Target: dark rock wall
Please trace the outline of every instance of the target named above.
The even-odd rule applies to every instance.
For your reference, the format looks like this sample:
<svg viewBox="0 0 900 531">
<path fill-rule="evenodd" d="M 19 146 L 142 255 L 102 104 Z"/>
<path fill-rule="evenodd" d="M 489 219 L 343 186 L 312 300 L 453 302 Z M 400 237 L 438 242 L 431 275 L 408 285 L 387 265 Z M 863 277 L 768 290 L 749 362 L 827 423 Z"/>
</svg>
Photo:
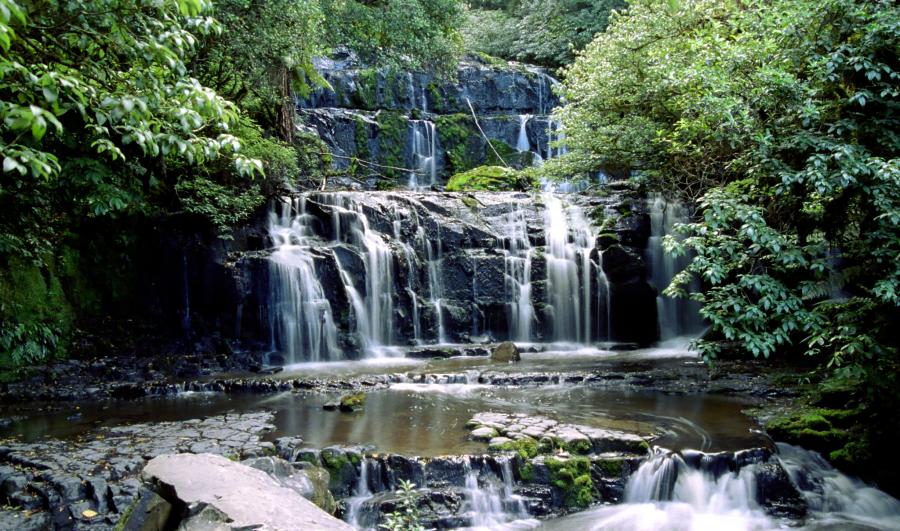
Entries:
<svg viewBox="0 0 900 531">
<path fill-rule="evenodd" d="M 436 131 L 435 156 L 439 185 L 453 174 L 487 163 L 498 164 L 497 155 L 509 164 L 518 167 L 530 165 L 535 157 L 519 155 L 516 150 L 521 127 L 521 116 L 528 116 L 525 126 L 530 151 L 542 157 L 548 155 L 552 126 L 547 115 L 560 102 L 552 90 L 555 81 L 541 69 L 522 65 L 498 66 L 487 65 L 474 60 L 462 62 L 454 73 L 442 76 L 426 72 L 403 72 L 388 68 L 374 69 L 359 65 L 352 56 L 318 61 L 317 68 L 329 85 L 297 103 L 301 126 L 321 137 L 334 155 L 333 168 L 346 178 L 335 177 L 331 182 L 337 186 L 383 187 L 407 184 L 410 170 L 417 168 L 421 161 L 414 155 L 413 138 L 415 128 L 423 129 L 422 121 L 433 123 Z M 478 124 L 472 117 L 473 110 L 478 118 Z"/>
<path fill-rule="evenodd" d="M 509 216 L 516 211 L 523 217 L 531 252 L 532 303 L 531 340 L 554 340 L 554 314 L 547 281 L 545 195 L 516 193 L 326 192 L 307 194 L 305 206 L 315 241 L 308 251 L 335 322 L 342 357 L 360 356 L 365 341 L 357 334 L 359 317 L 353 308 L 340 272 L 341 268 L 365 299 L 368 274 L 364 258 L 365 249 L 345 235 L 336 240 L 334 217 L 350 209 L 365 216 L 370 230 L 389 246 L 393 280 L 388 287 L 393 307 L 393 344 L 402 346 L 414 344 L 414 298 L 419 314 L 420 341 L 433 344 L 438 338 L 438 313 L 431 295 L 433 278 L 429 277 L 427 244 L 441 251 L 437 270 L 443 289 L 440 314 L 448 342 L 515 339 L 510 317 L 516 295 L 510 294 L 505 250 L 509 246 Z M 237 233 L 234 241 L 206 240 L 195 235 L 172 238 L 161 242 L 160 282 L 169 286 L 162 304 L 171 326 L 191 337 L 212 337 L 252 349 L 268 349 L 273 343 L 269 256 L 272 244 L 265 235 L 267 215 L 261 211 L 255 225 Z M 564 196 L 569 207 L 592 217 L 594 240 L 591 255 L 589 341 L 615 340 L 645 344 L 658 339 L 655 291 L 646 281 L 647 274 L 641 251 L 648 234 L 648 219 L 639 197 L 623 194 L 604 197 Z M 598 285 L 601 268 L 609 284 L 609 298 Z M 618 214 L 627 207 L 628 218 Z"/>
</svg>

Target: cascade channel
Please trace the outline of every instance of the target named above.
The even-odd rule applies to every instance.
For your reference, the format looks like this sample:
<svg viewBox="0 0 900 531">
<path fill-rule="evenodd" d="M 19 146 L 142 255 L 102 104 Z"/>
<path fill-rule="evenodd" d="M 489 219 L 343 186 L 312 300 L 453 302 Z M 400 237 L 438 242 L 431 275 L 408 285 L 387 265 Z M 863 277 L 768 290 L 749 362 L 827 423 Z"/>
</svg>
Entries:
<svg viewBox="0 0 900 531">
<path fill-rule="evenodd" d="M 269 217 L 269 235 L 275 246 L 269 260 L 270 299 L 268 305 L 269 345 L 290 363 L 402 355 L 402 349 L 425 344 L 456 344 L 472 342 L 476 337 L 523 342 L 542 341 L 584 344 L 617 339 L 611 320 L 616 288 L 604 271 L 603 250 L 597 246 L 598 231 L 586 214 L 587 205 L 581 198 L 552 194 L 482 193 L 471 195 L 485 207 L 476 213 L 457 195 L 405 192 L 384 193 L 316 192 L 274 202 Z M 656 320 L 647 289 L 641 291 L 648 302 L 635 310 L 644 321 Z M 645 337 L 624 338 L 631 341 L 655 342 L 652 332 Z M 622 289 L 633 289 L 635 280 L 628 278 Z"/>
</svg>

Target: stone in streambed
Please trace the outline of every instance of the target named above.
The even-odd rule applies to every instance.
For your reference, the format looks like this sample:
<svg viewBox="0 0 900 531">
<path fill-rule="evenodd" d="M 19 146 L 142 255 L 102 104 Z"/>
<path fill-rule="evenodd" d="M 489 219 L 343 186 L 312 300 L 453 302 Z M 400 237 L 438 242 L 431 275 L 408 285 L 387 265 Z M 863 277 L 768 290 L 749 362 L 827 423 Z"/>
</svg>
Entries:
<svg viewBox="0 0 900 531">
<path fill-rule="evenodd" d="M 211 454 L 170 454 L 157 457 L 148 462 L 142 473 L 143 480 L 169 501 L 186 506 L 212 506 L 227 517 L 230 528 L 313 529 L 328 531 L 351 531 L 352 527 L 328 514 L 293 490 L 283 486 L 263 471 Z"/>
<path fill-rule="evenodd" d="M 337 400 L 327 402 L 323 405 L 323 409 L 328 410 L 339 410 L 343 412 L 354 412 L 364 409 L 365 401 L 366 398 L 365 393 L 359 392 L 343 395 Z"/>
<path fill-rule="evenodd" d="M 485 441 L 489 441 L 499 435 L 496 429 L 491 427 L 483 426 L 475 429 L 471 433 L 471 438 L 475 440 Z"/>
<path fill-rule="evenodd" d="M 491 355 L 491 360 L 494 361 L 504 363 L 519 362 L 521 359 L 520 353 L 518 347 L 513 342 L 507 341 L 497 346 L 493 351 Z"/>
</svg>

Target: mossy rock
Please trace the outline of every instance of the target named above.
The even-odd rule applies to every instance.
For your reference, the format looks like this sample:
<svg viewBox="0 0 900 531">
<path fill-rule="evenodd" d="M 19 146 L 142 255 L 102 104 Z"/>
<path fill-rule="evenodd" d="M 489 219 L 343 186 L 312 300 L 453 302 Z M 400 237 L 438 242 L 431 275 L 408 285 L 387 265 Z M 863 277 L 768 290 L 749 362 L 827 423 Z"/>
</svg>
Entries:
<svg viewBox="0 0 900 531">
<path fill-rule="evenodd" d="M 341 396 L 340 401 L 340 410 L 346 412 L 350 412 L 362 410 L 364 408 L 366 399 L 366 394 L 362 392 L 358 392 Z"/>
<path fill-rule="evenodd" d="M 591 461 L 585 457 L 573 457 L 568 459 L 546 458 L 545 463 L 550 472 L 550 483 L 562 492 L 565 505 L 569 507 L 586 507 L 594 502 L 594 488 L 590 473 L 591 469 Z"/>
<path fill-rule="evenodd" d="M 481 166 L 465 172 L 456 174 L 451 177 L 445 190 L 453 192 L 474 191 L 523 191 L 533 189 L 533 183 L 519 171 L 513 169 L 497 166 Z"/>
<path fill-rule="evenodd" d="M 831 421 L 824 416 L 821 411 L 807 411 L 773 419 L 767 423 L 766 430 L 773 439 L 799 445 L 814 450 L 828 454 L 832 451 L 843 446 L 847 443 L 849 435 L 843 430 L 834 427 Z"/>
<path fill-rule="evenodd" d="M 491 448 L 492 450 L 503 451 L 515 451 L 523 460 L 532 458 L 538 455 L 538 443 L 533 438 L 527 437 L 523 437 L 522 439 L 506 442 Z"/>
<path fill-rule="evenodd" d="M 596 466 L 600 469 L 602 476 L 606 478 L 617 478 L 622 476 L 624 467 L 622 459 L 602 459 L 595 462 Z"/>
</svg>

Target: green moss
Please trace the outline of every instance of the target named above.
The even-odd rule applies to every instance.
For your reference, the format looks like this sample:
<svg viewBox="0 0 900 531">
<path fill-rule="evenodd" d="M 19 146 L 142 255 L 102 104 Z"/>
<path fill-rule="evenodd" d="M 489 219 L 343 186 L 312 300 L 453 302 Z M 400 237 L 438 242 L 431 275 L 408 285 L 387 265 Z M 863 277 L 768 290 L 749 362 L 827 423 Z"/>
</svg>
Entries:
<svg viewBox="0 0 900 531">
<path fill-rule="evenodd" d="M 356 79 L 357 90 L 354 94 L 354 101 L 358 107 L 363 109 L 374 110 L 377 106 L 378 71 L 372 68 L 359 70 L 357 81 Z"/>
<path fill-rule="evenodd" d="M 619 459 L 606 459 L 595 462 L 600 469 L 603 475 L 607 477 L 621 477 L 623 472 L 623 461 Z"/>
<path fill-rule="evenodd" d="M 384 176 L 382 180 L 388 180 L 394 186 L 404 175 L 403 169 L 405 164 L 403 151 L 406 141 L 409 124 L 407 119 L 402 115 L 396 112 L 380 111 L 376 117 L 379 129 L 378 136 L 378 143 L 379 163 L 386 167 L 380 168 L 379 172 Z"/>
<path fill-rule="evenodd" d="M 645 451 L 649 451 L 650 449 L 650 444 L 646 441 L 641 441 L 641 444 L 640 442 L 639 447 Z"/>
<path fill-rule="evenodd" d="M 431 96 L 431 107 L 434 113 L 444 113 L 448 110 L 446 100 L 442 91 L 438 84 L 434 82 L 430 82 L 427 87 L 427 89 Z"/>
<path fill-rule="evenodd" d="M 565 446 L 570 452 L 584 455 L 590 453 L 593 448 L 589 440 L 576 440 Z"/>
<path fill-rule="evenodd" d="M 350 394 L 341 396 L 340 401 L 340 408 L 343 410 L 356 410 L 361 409 L 365 406 L 366 394 L 362 392 Z"/>
<path fill-rule="evenodd" d="M 510 162 L 510 157 L 517 154 L 516 149 L 504 142 L 499 140 L 489 140 L 490 145 L 493 149 L 488 148 L 486 154 L 485 165 L 494 166 L 500 165 L 506 162 Z"/>
<path fill-rule="evenodd" d="M 371 153 L 368 138 L 368 128 L 365 120 L 358 115 L 355 119 L 355 144 L 357 157 L 368 161 L 371 157 Z"/>
<path fill-rule="evenodd" d="M 555 458 L 546 458 L 545 463 L 549 470 L 551 484 L 562 491 L 564 498 L 564 503 L 569 507 L 586 507 L 594 501 L 593 482 L 590 475 L 591 462 L 586 457 L 573 457 L 566 460 L 562 460 Z"/>
<path fill-rule="evenodd" d="M 346 465 L 350 464 L 349 458 L 342 454 L 330 452 L 331 451 L 323 451 L 321 455 L 322 461 L 326 468 L 334 475 L 334 473 L 339 473 Z"/>
<path fill-rule="evenodd" d="M 465 172 L 456 174 L 451 177 L 446 187 L 447 191 L 507 191 L 528 189 L 530 185 L 518 170 L 496 166 L 481 166 Z"/>
<path fill-rule="evenodd" d="M 861 440 L 851 441 L 839 449 L 829 453 L 829 460 L 837 467 L 847 470 L 857 470 L 869 464 L 874 458 L 870 443 L 866 438 Z"/>
<path fill-rule="evenodd" d="M 534 472 L 533 465 L 529 462 L 525 461 L 519 468 L 519 475 L 523 482 L 531 482 L 534 477 Z"/>
<path fill-rule="evenodd" d="M 468 170 L 476 166 L 483 160 L 485 156 L 483 143 L 474 121 L 469 114 L 451 114 L 437 117 L 435 121 L 437 133 L 447 158 L 446 165 L 449 171 L 456 173 Z"/>
<path fill-rule="evenodd" d="M 496 448 L 497 449 L 503 451 L 515 451 L 523 460 L 535 457 L 538 453 L 538 442 L 529 437 L 505 443 Z"/>
<path fill-rule="evenodd" d="M 466 195 L 461 198 L 461 200 L 465 206 L 466 205 L 470 210 L 477 211 L 481 205 L 480 204 L 477 199 L 469 195 Z"/>
<path fill-rule="evenodd" d="M 776 418 L 769 421 L 766 426 L 768 433 L 776 440 L 797 444 L 818 451 L 828 453 L 837 448 L 844 446 L 848 439 L 848 433 L 835 427 L 821 412 L 828 410 L 807 410 Z"/>
</svg>

